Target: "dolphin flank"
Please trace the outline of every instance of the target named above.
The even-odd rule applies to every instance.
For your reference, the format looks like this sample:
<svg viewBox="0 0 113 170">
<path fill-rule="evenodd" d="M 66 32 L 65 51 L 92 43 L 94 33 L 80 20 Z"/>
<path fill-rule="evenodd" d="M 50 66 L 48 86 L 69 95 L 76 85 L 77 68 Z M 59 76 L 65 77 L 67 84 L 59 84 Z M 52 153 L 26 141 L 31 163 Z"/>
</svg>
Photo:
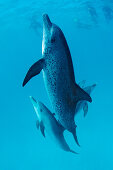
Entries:
<svg viewBox="0 0 113 170">
<path fill-rule="evenodd" d="M 76 127 L 77 127 L 74 121 L 74 118 L 76 106 L 79 101 L 81 101 L 85 100 L 91 102 L 92 102 L 92 100 L 88 93 L 83 90 L 76 82 L 75 79 L 73 66 L 70 51 L 67 43 L 63 33 L 59 27 L 51 22 L 48 15 L 44 13 L 43 18 L 43 30 L 42 51 L 42 58 L 30 67 L 30 68 L 27 73 L 23 83 L 23 86 L 33 77 L 41 72 L 42 69 L 43 73 L 43 76 L 47 92 L 54 111 L 56 117 L 60 124 L 66 129 L 72 133 L 75 140 L 78 145 L 79 145 L 76 134 Z"/>
<path fill-rule="evenodd" d="M 66 151 L 78 154 L 76 152 L 70 149 L 64 138 L 63 133 L 65 129 L 58 123 L 54 116 L 54 114 L 52 114 L 44 104 L 39 101 L 37 101 L 32 97 L 30 96 L 31 101 L 36 112 L 38 119 L 36 124 L 38 129 L 40 128 L 40 130 L 43 136 L 45 137 L 45 129 L 48 134 L 60 147 L 61 148 Z"/>
</svg>

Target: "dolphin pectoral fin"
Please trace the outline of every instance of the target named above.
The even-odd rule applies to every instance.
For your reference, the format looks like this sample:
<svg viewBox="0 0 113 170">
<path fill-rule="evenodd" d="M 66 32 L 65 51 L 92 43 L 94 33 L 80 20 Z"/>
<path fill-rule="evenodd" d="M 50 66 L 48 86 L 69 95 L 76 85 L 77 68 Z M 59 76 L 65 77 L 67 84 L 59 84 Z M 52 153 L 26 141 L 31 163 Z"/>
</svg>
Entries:
<svg viewBox="0 0 113 170">
<path fill-rule="evenodd" d="M 84 114 L 84 118 L 87 114 L 88 110 L 88 103 L 86 101 L 83 107 Z"/>
<path fill-rule="evenodd" d="M 92 91 L 93 91 L 96 86 L 96 84 L 93 84 L 93 85 L 85 87 L 86 88 L 83 88 L 85 92 L 86 92 L 90 95 Z"/>
<path fill-rule="evenodd" d="M 39 126 L 40 124 L 38 119 L 36 122 L 36 126 L 38 130 L 39 128 Z"/>
<path fill-rule="evenodd" d="M 23 86 L 25 86 L 28 81 L 33 77 L 39 74 L 43 68 L 44 63 L 44 59 L 41 59 L 39 60 L 31 66 L 26 75 L 23 82 Z"/>
<path fill-rule="evenodd" d="M 92 102 L 92 100 L 89 94 L 82 89 L 79 85 L 75 84 L 75 94 L 74 98 L 75 102 L 77 102 L 81 100 L 85 100 L 91 102 Z"/>
<path fill-rule="evenodd" d="M 45 128 L 43 124 L 43 122 L 41 122 L 40 125 L 40 129 L 43 136 L 45 137 L 45 131 L 44 133 Z"/>
</svg>

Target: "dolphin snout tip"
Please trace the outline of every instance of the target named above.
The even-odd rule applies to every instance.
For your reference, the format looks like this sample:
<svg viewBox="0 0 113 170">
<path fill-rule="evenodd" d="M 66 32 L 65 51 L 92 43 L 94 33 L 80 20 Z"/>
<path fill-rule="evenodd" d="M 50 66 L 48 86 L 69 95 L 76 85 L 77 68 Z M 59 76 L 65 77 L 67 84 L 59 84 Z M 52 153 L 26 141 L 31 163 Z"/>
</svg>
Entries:
<svg viewBox="0 0 113 170">
<path fill-rule="evenodd" d="M 30 96 L 29 97 L 31 101 L 32 102 L 33 102 L 33 98 L 34 97 Z"/>
<path fill-rule="evenodd" d="M 32 99 L 32 96 L 29 96 L 30 99 Z"/>
<path fill-rule="evenodd" d="M 50 21 L 48 14 L 43 14 L 43 22 L 45 22 L 49 20 Z"/>
<path fill-rule="evenodd" d="M 45 13 L 41 16 L 43 16 L 43 18 L 47 18 L 48 16 L 49 15 Z"/>
<path fill-rule="evenodd" d="M 32 102 L 33 102 L 37 103 L 35 99 L 31 96 L 29 96 L 29 97 L 31 101 Z"/>
<path fill-rule="evenodd" d="M 45 26 L 46 24 L 48 28 L 49 27 L 50 28 L 52 24 L 48 15 L 49 14 L 43 14 L 43 22 Z"/>
</svg>

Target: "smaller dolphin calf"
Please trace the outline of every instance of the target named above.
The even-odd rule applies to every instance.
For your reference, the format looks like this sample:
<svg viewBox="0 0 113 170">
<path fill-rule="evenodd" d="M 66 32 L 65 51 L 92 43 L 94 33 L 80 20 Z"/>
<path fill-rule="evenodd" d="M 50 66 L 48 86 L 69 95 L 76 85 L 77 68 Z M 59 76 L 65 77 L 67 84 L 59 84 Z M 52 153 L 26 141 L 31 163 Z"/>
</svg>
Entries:
<svg viewBox="0 0 113 170">
<path fill-rule="evenodd" d="M 40 130 L 43 136 L 45 137 L 45 129 L 48 134 L 60 147 L 61 148 L 66 151 L 71 152 L 77 154 L 76 152 L 70 149 L 64 138 L 63 133 L 65 129 L 60 125 L 56 119 L 55 120 L 54 114 L 52 114 L 44 104 L 39 101 L 37 101 L 32 97 L 30 96 L 31 101 L 36 112 L 38 119 L 36 123 L 36 125 L 39 130 L 40 127 Z"/>
</svg>

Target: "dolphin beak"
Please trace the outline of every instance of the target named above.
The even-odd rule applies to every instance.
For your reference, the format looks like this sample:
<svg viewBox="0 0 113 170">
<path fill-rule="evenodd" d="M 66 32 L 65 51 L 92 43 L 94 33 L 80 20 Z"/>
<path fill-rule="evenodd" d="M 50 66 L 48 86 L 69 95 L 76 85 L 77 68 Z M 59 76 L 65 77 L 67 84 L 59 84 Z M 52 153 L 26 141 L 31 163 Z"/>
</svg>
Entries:
<svg viewBox="0 0 113 170">
<path fill-rule="evenodd" d="M 33 107 L 39 109 L 39 111 L 42 106 L 42 103 L 40 101 L 36 101 L 32 96 L 29 96 L 32 104 L 33 104 Z"/>
<path fill-rule="evenodd" d="M 48 30 L 49 32 L 50 28 L 51 30 L 52 24 L 50 20 L 48 15 L 46 14 L 44 14 L 43 17 L 43 28 L 44 30 Z"/>
<path fill-rule="evenodd" d="M 40 114 L 39 116 L 40 110 L 39 102 L 38 102 L 31 96 L 29 96 L 32 104 L 33 104 L 34 109 L 39 120 L 40 120 Z"/>
<path fill-rule="evenodd" d="M 31 96 L 29 96 L 32 104 L 33 104 L 34 107 L 36 107 L 37 101 Z"/>
</svg>

